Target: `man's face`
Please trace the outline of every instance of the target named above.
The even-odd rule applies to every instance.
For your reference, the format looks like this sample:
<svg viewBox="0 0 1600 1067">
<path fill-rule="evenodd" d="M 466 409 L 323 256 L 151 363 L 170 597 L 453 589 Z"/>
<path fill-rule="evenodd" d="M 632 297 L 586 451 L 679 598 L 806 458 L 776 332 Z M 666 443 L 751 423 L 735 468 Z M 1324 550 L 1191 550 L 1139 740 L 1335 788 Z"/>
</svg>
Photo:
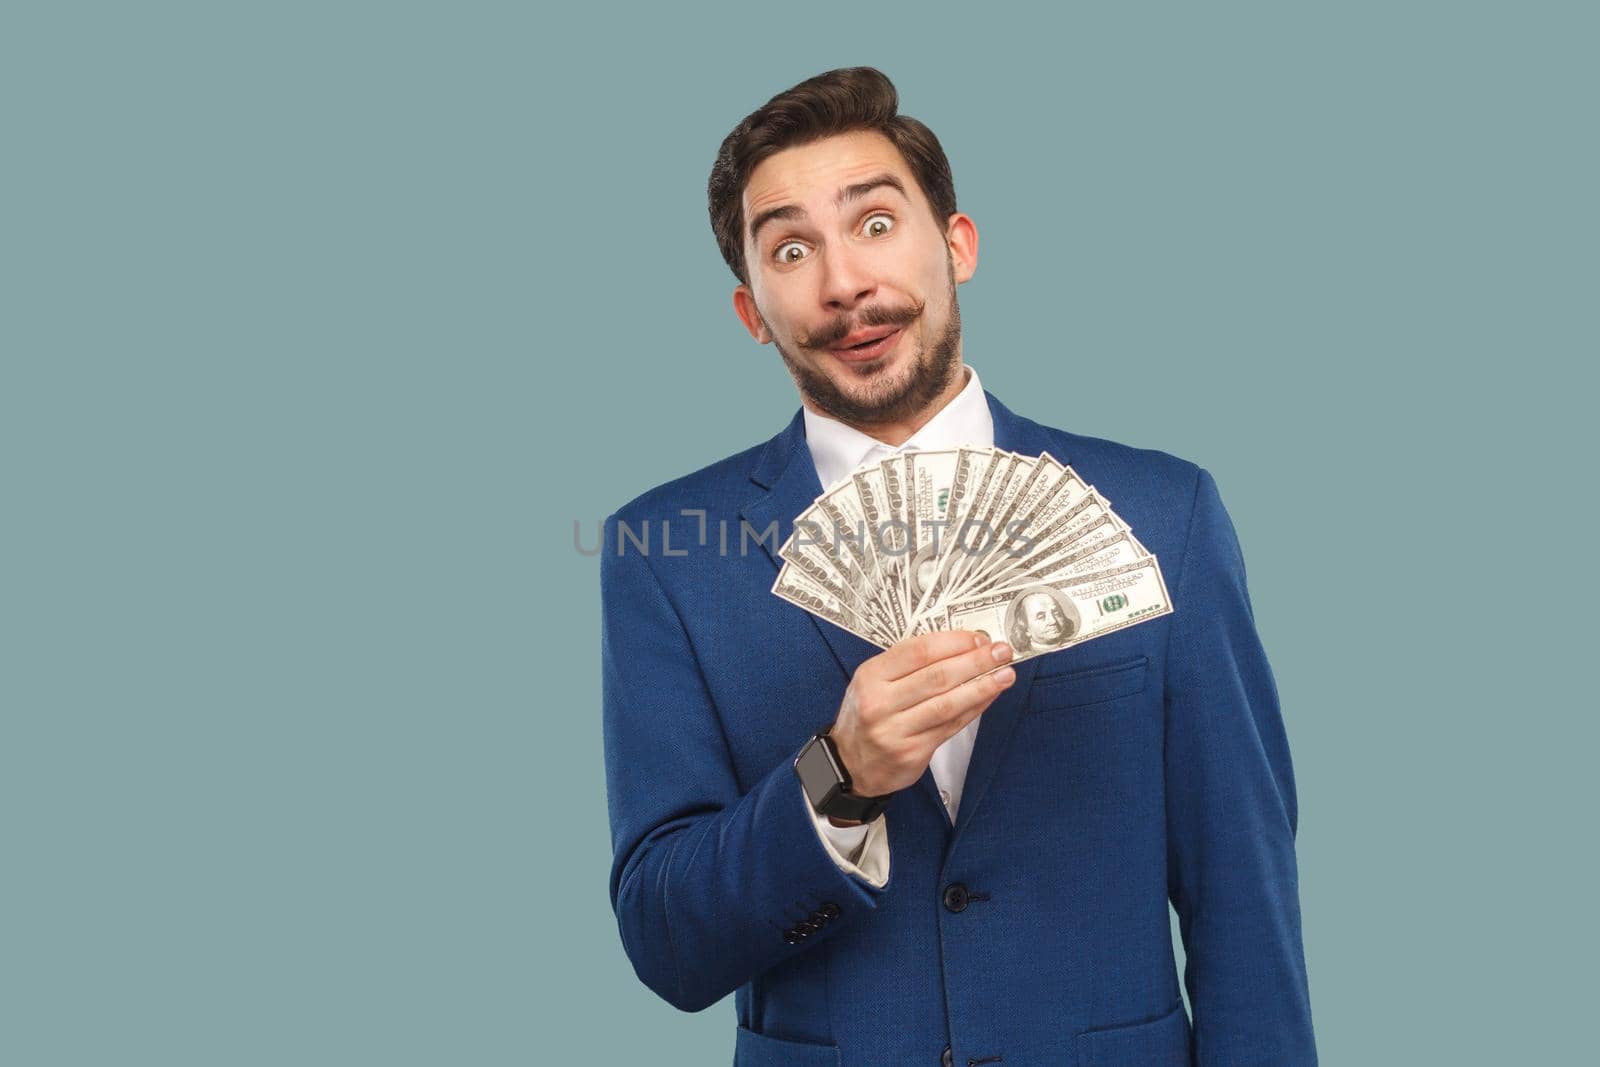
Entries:
<svg viewBox="0 0 1600 1067">
<path fill-rule="evenodd" d="M 1027 625 L 1030 639 L 1036 644 L 1045 645 L 1057 644 L 1065 640 L 1067 620 L 1054 598 L 1047 594 L 1035 593 L 1024 598 L 1021 610 Z"/>
<path fill-rule="evenodd" d="M 971 219 L 958 212 L 942 225 L 935 221 L 926 198 L 892 141 L 874 131 L 857 131 L 775 153 L 754 169 L 743 195 L 745 253 L 750 283 L 736 287 L 733 303 L 743 322 L 758 342 L 774 342 L 804 398 L 818 411 L 856 426 L 902 422 L 921 412 L 952 383 L 961 364 L 960 318 L 955 286 L 971 277 L 976 267 L 977 233 Z M 850 342 L 891 332 L 891 337 L 862 351 L 845 351 Z"/>
</svg>

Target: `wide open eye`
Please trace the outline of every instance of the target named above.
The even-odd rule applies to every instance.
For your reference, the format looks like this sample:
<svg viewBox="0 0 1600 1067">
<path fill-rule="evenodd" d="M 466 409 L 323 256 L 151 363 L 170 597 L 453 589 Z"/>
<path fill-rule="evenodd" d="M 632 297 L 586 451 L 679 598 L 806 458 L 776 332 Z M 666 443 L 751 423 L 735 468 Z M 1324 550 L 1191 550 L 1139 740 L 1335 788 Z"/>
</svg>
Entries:
<svg viewBox="0 0 1600 1067">
<path fill-rule="evenodd" d="M 774 250 L 773 258 L 783 264 L 787 264 L 799 262 L 798 258 L 788 258 L 783 254 L 785 249 L 791 246 L 801 249 L 805 248 L 800 242 L 792 241 L 785 241 Z"/>
<path fill-rule="evenodd" d="M 879 236 L 892 230 L 894 223 L 894 217 L 890 214 L 886 212 L 875 212 L 865 220 L 865 228 L 869 231 L 868 236 Z M 874 232 L 872 225 L 873 221 L 878 219 L 883 219 L 888 221 L 888 228 Z"/>
<path fill-rule="evenodd" d="M 871 237 L 883 236 L 893 230 L 895 223 L 895 218 L 890 212 L 876 211 L 863 220 L 863 230 Z M 805 246 L 799 241 L 785 241 L 774 249 L 772 256 L 779 264 L 789 265 L 800 262 L 804 257 L 803 253 Z M 792 257 L 786 254 L 785 250 L 792 246 L 802 251 L 802 256 Z M 888 225 L 874 227 L 875 220 L 884 220 Z"/>
</svg>

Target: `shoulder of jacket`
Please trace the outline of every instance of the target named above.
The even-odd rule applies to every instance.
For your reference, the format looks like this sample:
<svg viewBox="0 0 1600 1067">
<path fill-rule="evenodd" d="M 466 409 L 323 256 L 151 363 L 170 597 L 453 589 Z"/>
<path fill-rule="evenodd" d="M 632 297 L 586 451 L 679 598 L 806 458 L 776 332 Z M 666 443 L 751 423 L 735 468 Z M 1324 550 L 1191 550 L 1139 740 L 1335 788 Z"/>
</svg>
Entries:
<svg viewBox="0 0 1600 1067">
<path fill-rule="evenodd" d="M 614 510 L 607 521 L 637 522 L 677 518 L 683 510 L 710 510 L 728 506 L 730 502 L 741 503 L 756 491 L 748 475 L 768 442 L 762 442 L 693 471 L 647 489 Z"/>
<path fill-rule="evenodd" d="M 1162 498 L 1191 499 L 1198 483 L 1200 464 L 1159 449 L 1135 446 L 1114 440 L 1075 433 L 1036 423 L 1044 438 L 1056 443 L 1049 451 L 1053 457 L 1069 465 L 1088 483 L 1096 485 L 1115 504 L 1115 492 L 1150 493 Z"/>
</svg>

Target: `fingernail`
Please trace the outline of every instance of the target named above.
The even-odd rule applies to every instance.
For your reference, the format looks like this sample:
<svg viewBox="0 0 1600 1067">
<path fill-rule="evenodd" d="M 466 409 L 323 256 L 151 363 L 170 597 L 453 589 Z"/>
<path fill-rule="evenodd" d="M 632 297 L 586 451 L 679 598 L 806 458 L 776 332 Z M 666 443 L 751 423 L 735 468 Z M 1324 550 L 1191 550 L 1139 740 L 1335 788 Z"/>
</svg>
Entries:
<svg viewBox="0 0 1600 1067">
<path fill-rule="evenodd" d="M 995 672 L 995 676 L 999 684 L 1003 686 L 1009 685 L 1014 681 L 1015 675 L 1014 669 L 1009 666 Z"/>
<path fill-rule="evenodd" d="M 1011 647 L 1004 641 L 994 643 L 991 649 L 991 655 L 996 662 L 1002 662 L 1009 658 L 1012 652 Z"/>
</svg>

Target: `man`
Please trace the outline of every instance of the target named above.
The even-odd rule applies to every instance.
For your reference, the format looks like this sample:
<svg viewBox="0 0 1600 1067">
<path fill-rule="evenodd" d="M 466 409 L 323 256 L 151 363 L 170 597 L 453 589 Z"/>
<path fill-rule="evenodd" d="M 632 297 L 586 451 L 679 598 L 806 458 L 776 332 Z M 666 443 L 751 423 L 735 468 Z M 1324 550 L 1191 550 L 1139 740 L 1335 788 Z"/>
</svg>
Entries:
<svg viewBox="0 0 1600 1067">
<path fill-rule="evenodd" d="M 695 1012 L 735 993 L 735 1065 L 809 1065 L 1308 1065 L 1316 1063 L 1298 907 L 1294 777 L 1272 676 L 1256 634 L 1237 540 L 1210 474 L 1184 459 L 1052 429 L 1009 411 L 964 362 L 956 288 L 977 269 L 977 226 L 956 208 L 949 164 L 930 130 L 898 112 L 895 89 L 878 70 L 855 67 L 809 78 L 749 115 L 724 140 L 709 183 L 712 228 L 735 278 L 734 310 L 757 342 L 774 344 L 798 387 L 802 408 L 776 437 L 634 498 L 607 519 L 602 550 L 604 742 L 613 851 L 609 890 L 625 951 L 642 981 L 675 1007 Z M 1174 605 L 1170 615 L 1008 665 L 1010 645 L 967 630 L 922 634 L 882 650 L 770 593 L 795 516 L 866 459 L 963 443 L 1054 456 L 1103 493 L 1161 563 Z M 1180 917 L 1192 1022 L 1180 997 L 1168 921 L 1169 899 Z"/>
</svg>

